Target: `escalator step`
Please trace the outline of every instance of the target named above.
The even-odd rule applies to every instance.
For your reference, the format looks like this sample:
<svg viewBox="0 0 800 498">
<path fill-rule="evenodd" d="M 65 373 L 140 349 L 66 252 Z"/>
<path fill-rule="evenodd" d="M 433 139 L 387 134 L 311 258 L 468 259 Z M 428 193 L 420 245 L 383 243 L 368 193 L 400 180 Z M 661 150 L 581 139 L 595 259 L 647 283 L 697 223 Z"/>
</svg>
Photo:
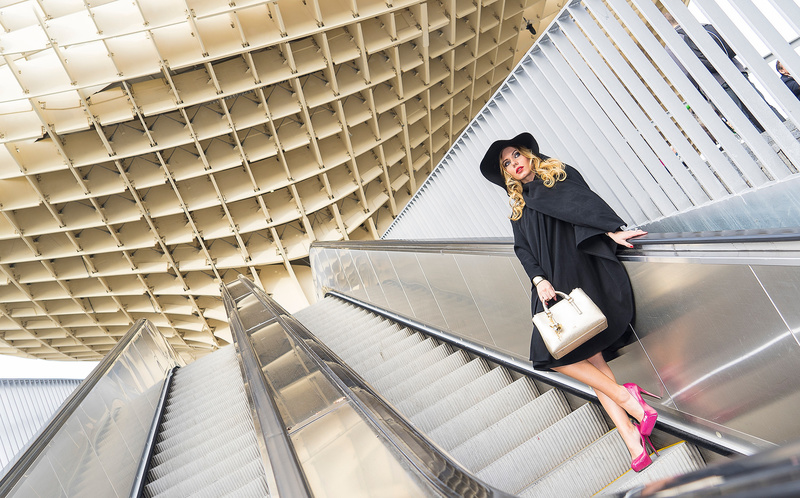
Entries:
<svg viewBox="0 0 800 498">
<path fill-rule="evenodd" d="M 381 363 L 368 370 L 361 371 L 356 369 L 364 378 L 371 382 L 381 378 L 407 365 L 416 359 L 439 346 L 438 342 L 431 338 L 427 338 L 409 348 L 397 351 L 390 357 L 384 358 Z"/>
<path fill-rule="evenodd" d="M 481 470 L 497 459 L 513 450 L 529 439 L 569 414 L 571 410 L 562 392 L 555 389 L 551 389 L 527 404 L 451 450 L 450 453 L 467 468 L 474 472 Z"/>
<path fill-rule="evenodd" d="M 391 356 L 392 351 L 400 351 L 410 347 L 424 340 L 425 336 L 421 334 L 415 333 L 410 330 L 405 328 L 394 327 L 392 333 L 383 337 L 377 338 L 373 338 L 367 341 L 354 342 L 353 347 L 336 354 L 343 358 L 348 357 L 347 362 L 352 368 L 365 371 L 375 367 L 383 361 L 387 357 Z"/>
<path fill-rule="evenodd" d="M 594 494 L 616 478 L 630 468 L 630 455 L 619 433 L 614 429 L 590 445 L 586 447 L 525 489 L 518 493 L 520 497 L 556 498 L 560 497 L 569 498 L 579 496 L 590 496 Z"/>
<path fill-rule="evenodd" d="M 454 392 L 490 371 L 490 367 L 483 359 L 474 359 L 467 364 L 438 379 L 427 385 L 418 386 L 418 391 L 397 404 L 397 408 L 408 417 L 418 413 L 444 397 Z"/>
<path fill-rule="evenodd" d="M 487 397 L 428 433 L 430 437 L 445 449 L 450 450 L 498 421 L 538 397 L 538 392 L 532 381 L 525 376 L 513 382 L 499 391 Z"/>
<path fill-rule="evenodd" d="M 231 493 L 237 496 L 267 496 L 266 477 L 235 351 L 231 344 L 176 371 L 166 408 L 165 423 L 161 426 L 148 473 L 145 495 L 149 497 L 164 495 L 171 496 L 219 496 Z M 235 479 L 229 478 L 235 473 L 239 476 Z M 245 486 L 248 491 L 244 492 L 240 486 Z"/>
<path fill-rule="evenodd" d="M 386 389 L 409 377 L 433 364 L 444 360 L 448 357 L 453 354 L 453 350 L 449 344 L 440 344 L 435 348 L 408 361 L 387 372 L 382 376 L 373 380 L 373 384 L 380 390 Z M 374 374 L 374 370 L 369 372 L 370 376 Z"/>
<path fill-rule="evenodd" d="M 408 398 L 423 387 L 427 386 L 470 362 L 468 355 L 463 350 L 458 350 L 441 361 L 437 362 L 430 366 L 384 390 L 383 395 L 396 404 Z"/>
<path fill-rule="evenodd" d="M 635 473 L 630 469 L 604 489 L 599 494 L 610 494 L 634 488 L 648 483 L 694 471 L 705 467 L 705 463 L 696 447 L 682 441 L 660 451 L 658 458 L 654 458 L 653 464 L 640 473 Z"/>
<path fill-rule="evenodd" d="M 585 447 L 601 437 L 608 431 L 608 427 L 598 408 L 592 404 L 586 404 L 581 407 L 476 473 L 479 478 L 507 492 L 516 494 L 580 451 Z"/>
<path fill-rule="evenodd" d="M 506 369 L 496 368 L 418 413 L 410 417 L 413 423 L 423 431 L 428 432 L 439 426 L 485 398 L 509 385 L 512 381 L 510 374 Z"/>
<path fill-rule="evenodd" d="M 376 340 L 370 340 L 367 344 L 359 343 L 355 344 L 350 352 L 345 351 L 337 352 L 343 360 L 346 358 L 349 365 L 355 370 L 361 372 L 367 372 L 377 367 L 393 357 L 395 353 L 401 353 L 414 347 L 426 340 L 424 335 L 405 329 L 389 336 Z"/>
</svg>

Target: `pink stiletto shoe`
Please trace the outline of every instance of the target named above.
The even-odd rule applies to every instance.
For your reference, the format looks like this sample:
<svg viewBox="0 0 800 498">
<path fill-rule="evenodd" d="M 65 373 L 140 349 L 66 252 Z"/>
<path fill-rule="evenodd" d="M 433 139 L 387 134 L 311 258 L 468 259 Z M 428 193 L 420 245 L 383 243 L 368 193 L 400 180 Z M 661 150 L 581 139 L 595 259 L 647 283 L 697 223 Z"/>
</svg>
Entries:
<svg viewBox="0 0 800 498">
<path fill-rule="evenodd" d="M 646 404 L 642 397 L 642 393 L 660 400 L 660 396 L 655 395 L 644 390 L 641 387 L 634 383 L 627 383 L 623 385 L 638 402 L 641 406 L 643 408 L 644 414 L 638 425 L 639 432 L 643 436 L 647 436 L 651 435 L 657 419 L 658 415 L 655 409 Z"/>
<path fill-rule="evenodd" d="M 656 457 L 660 456 L 657 449 L 655 447 L 651 441 L 649 436 L 643 436 L 643 437 L 646 441 L 649 447 L 654 453 Z M 645 446 L 645 449 L 647 449 L 647 446 Z"/>
<path fill-rule="evenodd" d="M 637 457 L 632 460 L 631 465 L 631 469 L 635 472 L 640 472 L 652 464 L 652 460 L 648 452 L 647 446 L 645 440 L 645 436 L 640 435 L 642 443 L 643 449 L 642 453 Z"/>
</svg>

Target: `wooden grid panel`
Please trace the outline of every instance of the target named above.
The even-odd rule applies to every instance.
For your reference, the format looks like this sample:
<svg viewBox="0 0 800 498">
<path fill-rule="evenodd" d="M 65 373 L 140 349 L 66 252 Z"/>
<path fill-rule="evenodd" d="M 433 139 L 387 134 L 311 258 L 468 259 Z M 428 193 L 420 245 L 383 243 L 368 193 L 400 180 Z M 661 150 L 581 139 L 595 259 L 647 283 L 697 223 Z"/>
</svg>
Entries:
<svg viewBox="0 0 800 498">
<path fill-rule="evenodd" d="M 56 359 L 97 359 L 107 352 L 137 318 L 150 318 L 187 359 L 213 350 L 231 341 L 218 287 L 240 274 L 248 275 L 290 309 L 298 309 L 314 299 L 309 288 L 308 249 L 314 240 L 373 239 L 382 233 L 511 70 L 527 0 L 305 0 L 210 2 L 195 0 L 121 0 L 102 3 L 34 1 L 1 7 L 0 116 L 0 333 L 0 353 Z"/>
</svg>

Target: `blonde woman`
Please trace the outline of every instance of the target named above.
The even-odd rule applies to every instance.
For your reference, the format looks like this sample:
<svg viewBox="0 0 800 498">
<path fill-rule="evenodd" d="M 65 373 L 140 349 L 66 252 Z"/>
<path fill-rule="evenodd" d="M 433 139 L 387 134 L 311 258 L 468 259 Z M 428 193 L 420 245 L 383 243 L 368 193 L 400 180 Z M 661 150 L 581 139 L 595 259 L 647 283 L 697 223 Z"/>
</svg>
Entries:
<svg viewBox="0 0 800 498">
<path fill-rule="evenodd" d="M 624 221 L 597 195 L 590 189 L 577 170 L 556 160 L 540 154 L 538 144 L 531 134 L 523 133 L 513 138 L 494 142 L 484 156 L 480 166 L 484 178 L 506 190 L 510 198 L 515 253 L 533 283 L 532 314 L 543 311 L 543 303 L 556 299 L 555 289 L 567 293 L 580 286 L 607 316 L 608 328 L 559 360 L 552 358 L 535 326 L 531 339 L 530 356 L 534 369 L 558 371 L 592 387 L 621 435 L 631 455 L 631 468 L 638 473 L 652 462 L 646 446 L 658 414 L 641 399 L 644 391 L 634 383 L 619 385 L 606 361 L 620 348 L 632 340 L 633 296 L 627 272 L 615 255 L 617 246 L 632 247 L 628 239 L 647 233 L 641 230 L 622 231 Z"/>
</svg>

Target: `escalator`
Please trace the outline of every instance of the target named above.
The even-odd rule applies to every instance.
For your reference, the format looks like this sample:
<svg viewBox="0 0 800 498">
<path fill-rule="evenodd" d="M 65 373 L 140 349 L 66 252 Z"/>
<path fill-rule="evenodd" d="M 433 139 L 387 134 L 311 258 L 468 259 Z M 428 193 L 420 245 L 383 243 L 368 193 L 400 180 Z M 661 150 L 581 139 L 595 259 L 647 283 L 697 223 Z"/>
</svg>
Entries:
<svg viewBox="0 0 800 498">
<path fill-rule="evenodd" d="M 644 483 L 693 471 L 704 466 L 703 458 L 694 446 L 682 441 L 661 449 L 659 458 L 640 475 L 630 471 L 630 456 L 622 440 L 596 404 L 571 402 L 563 391 L 545 386 L 515 372 L 381 317 L 334 297 L 329 297 L 295 314 L 306 327 L 374 387 L 419 429 L 480 479 L 508 493 L 525 497 L 590 496 L 599 492 L 611 493 L 626 490 Z"/>
<path fill-rule="evenodd" d="M 514 276 L 513 255 L 504 244 L 468 244 L 380 246 L 373 244 L 319 252 L 314 257 L 316 285 L 326 293 L 316 304 L 291 315 L 245 277 L 222 287 L 235 343 L 186 366 L 150 323 L 138 323 L 84 383 L 0 481 L 0 496 L 425 496 L 641 496 L 664 487 L 671 496 L 696 495 L 699 479 L 712 489 L 758 487 L 775 482 L 795 491 L 800 478 L 795 470 L 800 449 L 790 444 L 753 459 L 727 461 L 730 456 L 751 455 L 776 445 L 713 421 L 689 417 L 679 404 L 694 386 L 714 392 L 714 376 L 681 379 L 689 385 L 658 405 L 660 419 L 652 438 L 661 455 L 643 473 L 632 473 L 627 448 L 587 388 L 554 373 L 533 371 L 514 351 L 516 336 L 480 335 L 479 324 L 514 329 L 513 315 L 484 313 L 498 302 L 510 303 L 512 289 L 494 286 Z M 649 325 L 663 319 L 664 299 L 674 294 L 647 294 L 654 273 L 663 277 L 669 254 L 685 264 L 695 258 L 706 276 L 714 266 L 697 251 L 691 256 L 661 239 L 648 254 L 633 252 L 625 258 L 640 300 L 639 342 L 611 365 L 628 378 L 650 382 L 647 375 L 635 373 L 644 358 L 657 367 L 661 334 L 644 335 Z M 784 249 L 760 238 L 746 265 L 741 268 L 742 243 L 736 242 L 734 255 L 714 247 L 742 287 L 747 270 L 768 290 L 775 270 L 754 264 L 776 255 L 793 259 L 796 243 L 791 238 Z M 784 339 L 778 339 L 713 373 L 728 376 L 752 367 L 746 362 Z M 724 411 L 718 420 L 733 426 L 742 412 Z M 676 381 L 658 370 L 662 395 Z M 737 481 L 729 476 L 749 470 L 760 475 Z M 779 310 L 792 296 L 770 296 Z M 716 352 L 722 358 L 741 343 L 730 343 Z M 769 408 L 769 392 L 762 389 L 759 407 Z M 437 315 L 460 327 L 436 327 Z M 767 380 L 771 374 L 760 363 L 758 372 Z M 734 407 L 749 406 L 737 398 Z M 693 325 L 684 321 L 682 334 Z"/>
<path fill-rule="evenodd" d="M 264 470 L 242 378 L 234 347 L 230 345 L 177 370 L 171 384 L 162 420 L 158 428 L 158 436 L 150 461 L 143 495 L 147 497 L 190 496 L 218 497 L 222 496 L 261 497 L 269 494 Z"/>
</svg>

